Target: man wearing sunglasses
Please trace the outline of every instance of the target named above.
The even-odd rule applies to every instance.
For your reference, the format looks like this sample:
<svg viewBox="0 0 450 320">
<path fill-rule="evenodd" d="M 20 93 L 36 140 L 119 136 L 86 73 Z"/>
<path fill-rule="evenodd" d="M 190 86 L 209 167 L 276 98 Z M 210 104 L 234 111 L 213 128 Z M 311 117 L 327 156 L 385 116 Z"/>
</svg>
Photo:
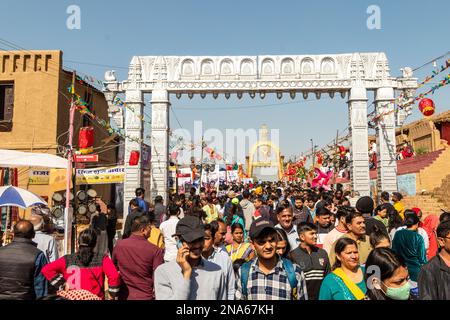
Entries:
<svg viewBox="0 0 450 320">
<path fill-rule="evenodd" d="M 441 251 L 426 264 L 422 268 L 419 274 L 418 280 L 419 296 L 420 300 L 450 300 L 450 221 L 445 221 L 440 223 L 436 230 L 437 240 Z"/>
<path fill-rule="evenodd" d="M 257 258 L 243 264 L 238 271 L 236 295 L 236 300 L 308 300 L 305 278 L 303 273 L 298 265 L 294 264 L 289 260 L 283 258 L 276 254 L 277 234 L 273 224 L 267 220 L 259 219 L 253 222 L 250 228 L 250 234 L 251 242 L 255 249 Z"/>
</svg>

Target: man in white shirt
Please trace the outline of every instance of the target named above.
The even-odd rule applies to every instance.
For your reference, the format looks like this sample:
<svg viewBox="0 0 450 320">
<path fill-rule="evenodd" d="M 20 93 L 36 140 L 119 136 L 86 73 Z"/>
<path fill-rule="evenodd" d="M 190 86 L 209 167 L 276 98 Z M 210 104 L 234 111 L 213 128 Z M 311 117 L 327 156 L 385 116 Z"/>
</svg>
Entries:
<svg viewBox="0 0 450 320">
<path fill-rule="evenodd" d="M 332 247 L 335 242 L 346 233 L 347 233 L 346 220 L 349 211 L 354 211 L 354 209 L 350 207 L 339 207 L 337 212 L 336 215 L 336 220 L 337 224 L 335 228 L 328 233 L 324 238 L 323 243 L 323 248 L 327 253 L 329 255 Z"/>
<path fill-rule="evenodd" d="M 286 232 L 290 246 L 291 251 L 297 248 L 300 242 L 296 227 L 293 223 L 293 211 L 291 206 L 288 207 L 280 206 L 277 209 L 277 218 L 279 222 L 274 228 L 281 228 Z"/>
<path fill-rule="evenodd" d="M 159 228 L 164 238 L 165 250 L 164 257 L 164 261 L 167 262 L 175 260 L 177 256 L 178 250 L 176 246 L 177 241 L 175 237 L 173 236 L 176 232 L 176 228 L 179 218 L 180 208 L 175 204 L 171 204 L 168 209 L 169 217 L 166 221 L 162 222 Z"/>
<path fill-rule="evenodd" d="M 55 238 L 43 232 L 44 222 L 43 217 L 39 215 L 34 214 L 30 216 L 29 221 L 33 224 L 35 232 L 35 237 L 31 240 L 37 244 L 37 248 L 44 252 L 47 259 L 50 263 L 58 259 L 58 252 L 56 243 Z"/>
</svg>

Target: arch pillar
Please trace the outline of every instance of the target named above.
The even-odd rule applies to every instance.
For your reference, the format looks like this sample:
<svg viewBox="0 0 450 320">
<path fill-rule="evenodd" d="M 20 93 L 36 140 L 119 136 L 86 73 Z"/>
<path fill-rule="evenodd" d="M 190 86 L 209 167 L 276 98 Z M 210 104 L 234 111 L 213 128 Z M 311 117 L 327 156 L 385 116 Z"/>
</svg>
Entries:
<svg viewBox="0 0 450 320">
<path fill-rule="evenodd" d="M 351 153 L 350 166 L 351 178 L 353 185 L 353 190 L 359 193 L 359 196 L 370 196 L 370 187 L 368 145 L 368 133 L 367 110 L 367 89 L 360 83 L 354 83 L 351 89 L 348 101 L 349 115 L 349 129 L 351 137 Z"/>
<path fill-rule="evenodd" d="M 153 201 L 158 194 L 163 197 L 164 204 L 167 204 L 168 198 L 168 176 L 169 154 L 169 116 L 170 104 L 168 91 L 163 89 L 156 89 L 152 91 L 151 106 L 152 110 L 151 145 L 151 183 L 150 188 Z"/>
<path fill-rule="evenodd" d="M 389 192 L 389 193 L 397 191 L 397 165 L 395 157 L 396 153 L 395 123 L 394 102 L 394 89 L 391 87 L 380 87 L 375 92 L 375 103 L 376 115 L 382 115 L 380 120 L 376 123 L 377 156 L 378 156 L 377 183 L 378 193 L 385 191 Z"/>
<path fill-rule="evenodd" d="M 128 211 L 129 201 L 135 197 L 135 189 L 142 186 L 143 179 L 142 170 L 142 156 L 140 156 L 138 164 L 134 166 L 130 166 L 129 163 L 130 152 L 134 150 L 139 151 L 139 154 L 142 155 L 142 150 L 143 128 L 142 119 L 144 104 L 144 95 L 142 91 L 133 89 L 125 92 L 125 101 L 128 107 L 125 113 L 126 120 L 125 123 L 125 130 L 127 137 L 125 140 L 125 151 L 124 160 L 125 170 L 124 187 L 123 218 L 125 222 Z"/>
</svg>

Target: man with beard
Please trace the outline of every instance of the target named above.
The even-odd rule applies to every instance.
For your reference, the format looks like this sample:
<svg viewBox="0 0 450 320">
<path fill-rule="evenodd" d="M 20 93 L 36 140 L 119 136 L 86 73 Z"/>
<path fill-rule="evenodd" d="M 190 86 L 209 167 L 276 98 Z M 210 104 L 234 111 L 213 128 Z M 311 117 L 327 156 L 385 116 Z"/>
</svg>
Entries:
<svg viewBox="0 0 450 320">
<path fill-rule="evenodd" d="M 303 198 L 300 196 L 295 196 L 294 199 L 293 213 L 294 217 L 293 224 L 296 225 L 300 224 L 302 222 L 306 222 L 313 223 L 313 220 L 309 212 L 308 208 L 304 205 Z"/>
<path fill-rule="evenodd" d="M 323 248 L 323 246 L 324 240 L 327 234 L 334 229 L 334 225 L 331 218 L 333 214 L 327 208 L 323 207 L 319 207 L 316 211 L 316 221 L 317 231 L 317 245 L 319 248 Z"/>
<path fill-rule="evenodd" d="M 365 220 L 361 213 L 355 211 L 347 213 L 349 214 L 346 217 L 346 225 L 348 232 L 341 237 L 347 237 L 352 239 L 356 241 L 358 249 L 359 255 L 359 260 L 361 265 L 364 265 L 370 253 L 373 249 L 370 243 L 369 237 L 366 234 Z M 335 245 L 339 238 L 333 245 L 330 251 L 329 257 L 331 265 L 334 265 L 336 259 L 335 254 Z"/>
</svg>

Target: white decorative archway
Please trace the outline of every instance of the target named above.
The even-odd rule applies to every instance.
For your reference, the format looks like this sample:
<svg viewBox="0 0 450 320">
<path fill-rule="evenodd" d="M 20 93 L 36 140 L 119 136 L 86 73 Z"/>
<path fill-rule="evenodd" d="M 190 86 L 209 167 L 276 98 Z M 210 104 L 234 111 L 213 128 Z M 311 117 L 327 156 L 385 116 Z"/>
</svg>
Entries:
<svg viewBox="0 0 450 320">
<path fill-rule="evenodd" d="M 311 92 L 319 99 L 322 94 L 329 94 L 331 98 L 338 92 L 343 99 L 348 94 L 349 125 L 351 136 L 351 175 L 354 190 L 361 195 L 370 195 L 368 160 L 367 90 L 375 91 L 376 113 L 385 112 L 394 108 L 394 90 L 405 90 L 410 94 L 417 86 L 417 79 L 408 74 L 404 77 L 396 78 L 390 76 L 388 62 L 384 52 L 324 55 L 282 55 L 260 56 L 134 56 L 130 64 L 128 79 L 121 82 L 117 81 L 112 72 L 107 72 L 105 93 L 110 104 L 110 113 L 113 118 L 121 119 L 121 111 L 111 103 L 116 93 L 125 93 L 127 105 L 135 109 L 135 116 L 141 117 L 144 104 L 144 93 L 152 93 L 152 137 L 151 172 L 152 176 L 150 189 L 154 197 L 157 193 L 167 200 L 169 122 L 170 94 L 175 93 L 179 98 L 183 93 L 191 97 L 195 94 L 199 94 L 203 97 L 207 94 L 236 94 L 240 96 L 247 93 L 253 98 L 258 93 L 262 96 L 269 93 L 288 94 L 293 98 L 299 93 L 306 99 Z M 395 152 L 395 114 L 390 112 L 376 127 L 379 156 L 378 187 L 382 190 L 391 192 L 397 190 Z M 134 196 L 134 189 L 142 184 L 141 165 L 131 167 L 126 165 L 125 192 L 124 205 Z M 124 126 L 127 136 L 143 139 L 143 125 L 141 120 L 137 122 L 127 117 Z M 126 160 L 130 150 L 141 150 L 140 143 L 126 139 Z"/>
</svg>

